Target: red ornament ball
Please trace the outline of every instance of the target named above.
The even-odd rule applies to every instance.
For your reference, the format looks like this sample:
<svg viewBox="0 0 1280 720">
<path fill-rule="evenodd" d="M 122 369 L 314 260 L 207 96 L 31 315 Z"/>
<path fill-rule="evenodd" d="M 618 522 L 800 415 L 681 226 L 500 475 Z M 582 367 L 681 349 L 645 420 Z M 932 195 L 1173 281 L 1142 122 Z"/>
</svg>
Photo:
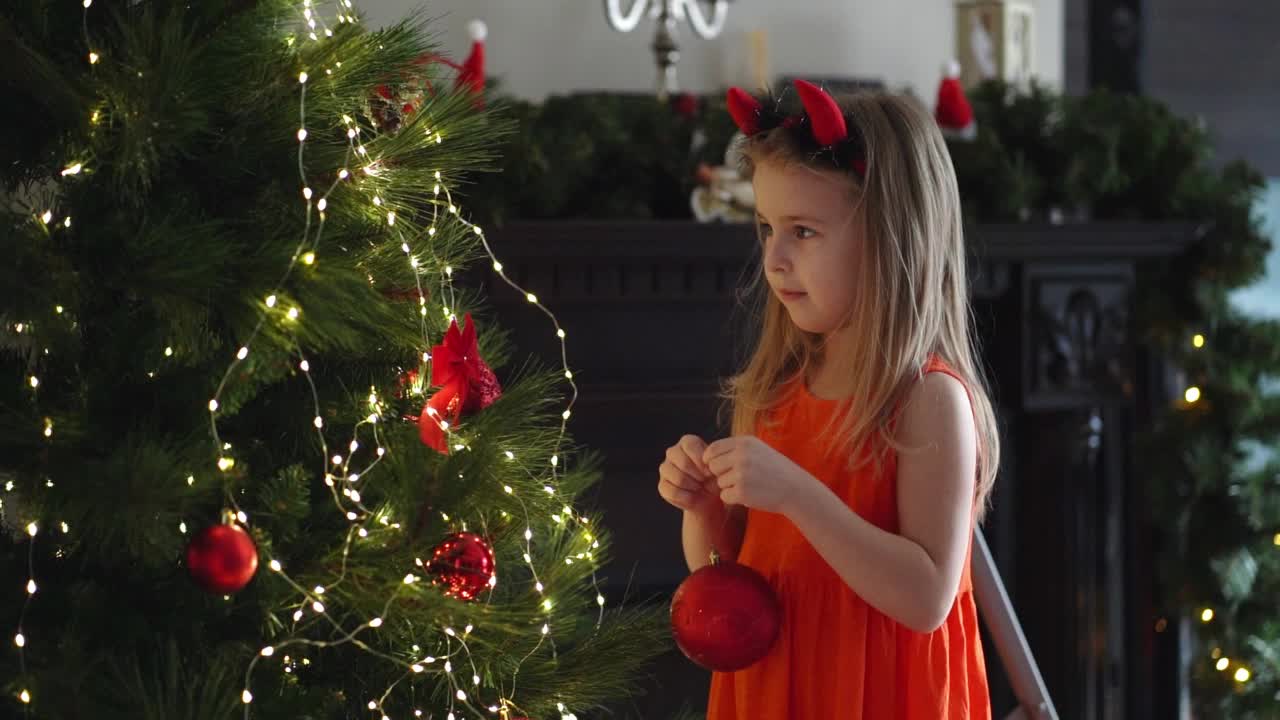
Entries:
<svg viewBox="0 0 1280 720">
<path fill-rule="evenodd" d="M 234 524 L 218 524 L 206 528 L 192 538 L 186 549 L 186 563 L 188 571 L 194 580 L 208 592 L 223 594 L 237 592 L 246 586 L 253 577 L 258 566 L 258 554 L 252 539 L 246 531 Z"/>
<path fill-rule="evenodd" d="M 474 599 L 483 591 L 495 584 L 495 557 L 491 547 L 486 539 L 474 533 L 460 532 L 449 535 L 435 549 L 426 570 L 433 575 L 433 584 L 444 587 L 446 595 L 466 600 Z"/>
<path fill-rule="evenodd" d="M 781 610 L 774 591 L 760 574 L 747 566 L 713 559 L 712 563 L 694 572 L 676 589 L 671 606 L 672 631 L 677 645 L 690 660 L 707 669 L 720 672 L 738 671 L 754 664 L 766 655 L 775 641 L 781 624 Z"/>
</svg>

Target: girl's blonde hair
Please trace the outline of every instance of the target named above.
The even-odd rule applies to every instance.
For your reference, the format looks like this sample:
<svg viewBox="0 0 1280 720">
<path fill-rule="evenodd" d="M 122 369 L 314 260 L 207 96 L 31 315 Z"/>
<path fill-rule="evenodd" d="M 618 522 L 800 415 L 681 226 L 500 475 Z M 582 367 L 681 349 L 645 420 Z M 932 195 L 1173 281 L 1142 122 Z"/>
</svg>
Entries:
<svg viewBox="0 0 1280 720">
<path fill-rule="evenodd" d="M 955 173 L 945 142 L 933 118 L 916 100 L 882 92 L 864 92 L 838 99 L 848 125 L 861 135 L 865 152 L 865 180 L 848 170 L 853 185 L 850 203 L 862 203 L 857 216 L 866 232 L 859 268 L 850 268 L 849 280 L 856 294 L 847 320 L 860 337 L 851 340 L 857 347 L 825 347 L 822 338 L 795 327 L 784 307 L 763 281 L 763 262 L 754 283 L 762 300 L 760 332 L 745 368 L 726 383 L 724 395 L 732 408 L 733 434 L 754 433 L 789 382 L 805 378 L 815 362 L 838 363 L 838 376 L 845 378 L 843 411 L 833 421 L 833 449 L 847 454 L 852 467 L 883 460 L 884 452 L 865 452 L 870 449 L 905 451 L 893 436 L 893 425 L 912 386 L 919 381 L 932 355 L 940 358 L 960 376 L 969 393 L 979 442 L 975 505 L 978 518 L 984 513 L 999 464 L 999 437 L 993 408 L 979 363 L 968 295 L 962 216 Z M 786 127 L 753 134 L 741 146 L 744 169 L 748 177 L 760 163 L 789 163 L 831 172 L 831 160 L 799 147 Z"/>
</svg>

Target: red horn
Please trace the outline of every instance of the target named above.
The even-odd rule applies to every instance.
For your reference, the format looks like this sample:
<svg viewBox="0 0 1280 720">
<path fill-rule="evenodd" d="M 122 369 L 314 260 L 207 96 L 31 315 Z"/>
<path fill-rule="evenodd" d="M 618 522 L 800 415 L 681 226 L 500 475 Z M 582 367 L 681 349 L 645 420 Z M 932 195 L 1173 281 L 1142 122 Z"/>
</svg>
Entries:
<svg viewBox="0 0 1280 720">
<path fill-rule="evenodd" d="M 759 131 L 759 117 L 762 107 L 758 100 L 745 91 L 738 87 L 731 87 L 727 94 L 727 104 L 728 110 L 736 125 L 743 134 L 749 136 Z"/>
<path fill-rule="evenodd" d="M 832 97 L 814 84 L 797 79 L 794 83 L 802 103 L 810 119 L 812 135 L 820 146 L 828 147 L 848 138 L 848 131 L 842 112 Z"/>
</svg>

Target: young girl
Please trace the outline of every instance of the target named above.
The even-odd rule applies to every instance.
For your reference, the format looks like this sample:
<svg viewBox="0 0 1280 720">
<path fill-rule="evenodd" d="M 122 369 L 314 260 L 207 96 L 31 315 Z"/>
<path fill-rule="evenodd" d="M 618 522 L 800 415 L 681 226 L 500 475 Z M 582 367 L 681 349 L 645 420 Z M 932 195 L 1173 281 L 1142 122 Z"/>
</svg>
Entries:
<svg viewBox="0 0 1280 720">
<path fill-rule="evenodd" d="M 958 188 L 946 146 L 933 119 L 912 100 L 883 93 L 858 94 L 837 103 L 822 90 L 801 80 L 795 84 L 804 110 L 786 114 L 772 98 L 760 101 L 736 88 L 730 91 L 729 109 L 746 138 L 742 151 L 755 191 L 766 295 L 758 344 L 745 369 L 727 385 L 733 412 L 733 436 L 710 443 L 688 435 L 668 450 L 659 472 L 660 495 L 684 511 L 682 542 L 690 570 L 706 565 L 712 549 L 763 574 L 777 594 L 782 610 L 781 634 L 767 656 L 744 671 L 714 674 L 708 720 L 752 719 L 949 720 L 991 717 L 970 569 L 970 541 L 996 474 L 998 448 L 994 417 L 973 350 Z"/>
</svg>

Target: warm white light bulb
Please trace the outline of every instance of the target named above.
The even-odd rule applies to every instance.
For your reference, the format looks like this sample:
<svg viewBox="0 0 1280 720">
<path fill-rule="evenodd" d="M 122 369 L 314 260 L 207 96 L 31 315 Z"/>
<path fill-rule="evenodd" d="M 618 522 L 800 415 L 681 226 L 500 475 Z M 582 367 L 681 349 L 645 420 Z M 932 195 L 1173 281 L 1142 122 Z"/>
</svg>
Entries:
<svg viewBox="0 0 1280 720">
<path fill-rule="evenodd" d="M 298 141 L 305 141 L 308 134 L 306 128 L 300 128 L 297 132 L 297 137 Z"/>
<path fill-rule="evenodd" d="M 307 82 L 309 75 L 304 71 L 299 73 L 298 79 L 300 84 L 304 84 Z"/>
<path fill-rule="evenodd" d="M 244 704 L 248 704 L 252 702 L 253 696 L 251 692 L 246 688 L 242 693 L 241 699 Z"/>
</svg>

